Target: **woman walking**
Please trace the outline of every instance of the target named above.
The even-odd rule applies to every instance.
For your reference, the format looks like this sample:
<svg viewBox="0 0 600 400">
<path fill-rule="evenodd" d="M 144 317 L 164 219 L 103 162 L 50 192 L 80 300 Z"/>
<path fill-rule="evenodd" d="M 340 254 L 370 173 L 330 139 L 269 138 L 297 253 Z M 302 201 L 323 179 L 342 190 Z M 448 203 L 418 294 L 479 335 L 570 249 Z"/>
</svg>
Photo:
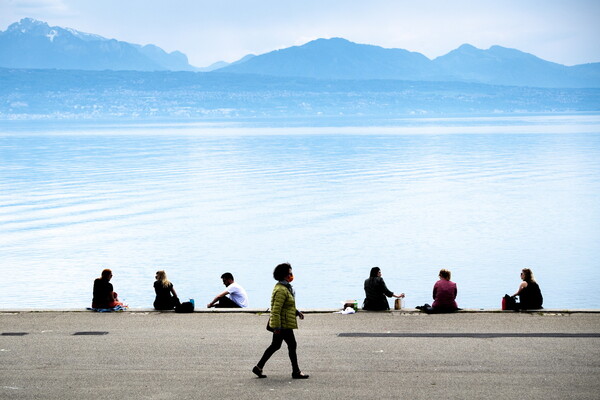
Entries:
<svg viewBox="0 0 600 400">
<path fill-rule="evenodd" d="M 283 341 L 287 343 L 290 360 L 292 365 L 292 379 L 307 379 L 310 375 L 306 375 L 301 372 L 298 365 L 296 351 L 297 345 L 293 330 L 298 328 L 296 317 L 304 320 L 304 315 L 296 309 L 295 300 L 295 293 L 290 283 L 294 280 L 290 263 L 284 263 L 278 265 L 274 270 L 273 275 L 274 279 L 278 281 L 273 290 L 271 298 L 271 312 L 268 327 L 273 333 L 272 343 L 265 351 L 262 357 L 252 371 L 255 374 L 260 378 L 266 378 L 267 376 L 263 374 L 263 369 L 266 363 L 275 352 L 280 349 Z"/>
</svg>

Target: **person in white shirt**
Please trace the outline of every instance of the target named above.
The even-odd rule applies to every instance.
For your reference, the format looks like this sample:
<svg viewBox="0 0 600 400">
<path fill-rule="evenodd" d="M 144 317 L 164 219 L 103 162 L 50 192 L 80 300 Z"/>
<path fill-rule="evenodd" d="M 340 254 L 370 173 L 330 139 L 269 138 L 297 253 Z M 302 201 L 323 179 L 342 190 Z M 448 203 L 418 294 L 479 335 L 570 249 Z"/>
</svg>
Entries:
<svg viewBox="0 0 600 400">
<path fill-rule="evenodd" d="M 248 297 L 246 291 L 238 284 L 234 282 L 234 278 L 232 274 L 226 271 L 221 277 L 223 283 L 226 287 L 226 290 L 216 296 L 211 303 L 206 306 L 209 308 L 213 307 L 220 308 L 243 308 L 248 307 Z"/>
</svg>

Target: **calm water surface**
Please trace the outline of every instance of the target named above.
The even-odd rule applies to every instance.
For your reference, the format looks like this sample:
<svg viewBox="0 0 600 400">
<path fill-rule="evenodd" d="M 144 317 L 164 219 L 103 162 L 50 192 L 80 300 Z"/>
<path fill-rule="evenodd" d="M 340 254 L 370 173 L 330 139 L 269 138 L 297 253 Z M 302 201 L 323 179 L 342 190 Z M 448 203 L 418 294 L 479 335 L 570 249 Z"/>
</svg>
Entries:
<svg viewBox="0 0 600 400">
<path fill-rule="evenodd" d="M 131 307 L 150 307 L 154 298 L 152 285 L 156 269 L 165 269 L 182 299 L 193 297 L 202 306 L 223 289 L 219 276 L 228 270 L 249 293 L 251 307 L 268 307 L 274 265 L 288 260 L 293 266 L 299 307 L 338 307 L 343 299 L 364 299 L 362 285 L 372 266 L 380 266 L 390 290 L 406 293 L 407 307 L 430 302 L 431 290 L 441 267 L 450 269 L 459 288 L 458 305 L 467 308 L 498 308 L 502 294 L 516 292 L 521 267 L 532 268 L 542 289 L 546 307 L 600 308 L 595 290 L 600 284 L 600 118 L 540 119 L 517 125 L 502 120 L 485 123 L 434 121 L 424 126 L 307 129 L 299 128 L 210 129 L 180 126 L 114 128 L 74 131 L 24 131 L 0 134 L 0 268 L 4 273 L 0 285 L 0 308 L 40 308 L 89 307 L 93 281 L 104 267 L 114 270 L 113 287 Z"/>
</svg>

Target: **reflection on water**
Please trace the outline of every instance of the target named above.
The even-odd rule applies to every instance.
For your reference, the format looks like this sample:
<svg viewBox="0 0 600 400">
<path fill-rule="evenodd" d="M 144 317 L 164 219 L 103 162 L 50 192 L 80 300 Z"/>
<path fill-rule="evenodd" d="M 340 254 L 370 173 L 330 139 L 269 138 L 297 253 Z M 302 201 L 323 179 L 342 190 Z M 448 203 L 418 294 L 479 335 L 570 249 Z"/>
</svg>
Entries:
<svg viewBox="0 0 600 400">
<path fill-rule="evenodd" d="M 42 133 L 0 136 L 0 246 L 2 271 L 8 272 L 0 284 L 0 308 L 25 307 L 53 308 L 90 306 L 92 282 L 106 266 L 114 270 L 113 286 L 132 307 L 148 307 L 152 305 L 154 271 L 165 269 L 182 298 L 192 297 L 202 306 L 223 289 L 219 276 L 229 270 L 249 293 L 252 307 L 267 307 L 273 281 L 271 275 L 274 265 L 288 260 L 294 268 L 300 307 L 338 307 L 343 299 L 363 299 L 362 284 L 372 266 L 380 266 L 390 289 L 407 293 L 406 304 L 410 307 L 430 301 L 431 289 L 441 267 L 450 269 L 459 288 L 458 306 L 469 308 L 498 308 L 503 294 L 516 292 L 521 267 L 532 267 L 543 291 L 547 307 L 600 308 L 592 292 L 598 286 L 600 221 L 600 127 L 591 132 L 585 133 L 556 133 L 550 125 L 533 125 L 534 134 L 477 132 L 437 134 L 435 123 L 427 128 L 429 133 L 374 133 L 372 128 L 345 130 L 303 134 L 296 129 L 292 135 L 282 128 L 268 135 L 217 131 L 203 134 L 165 127 L 150 134 L 106 131 L 82 134 Z"/>
</svg>

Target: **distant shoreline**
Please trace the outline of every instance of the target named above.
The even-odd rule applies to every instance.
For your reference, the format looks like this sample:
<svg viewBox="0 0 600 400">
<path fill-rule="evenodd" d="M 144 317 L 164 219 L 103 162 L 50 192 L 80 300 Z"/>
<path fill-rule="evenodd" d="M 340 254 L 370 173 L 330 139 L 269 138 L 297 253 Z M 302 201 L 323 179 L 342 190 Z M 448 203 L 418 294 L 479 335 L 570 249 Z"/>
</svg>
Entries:
<svg viewBox="0 0 600 400">
<path fill-rule="evenodd" d="M 520 133 L 594 133 L 600 132 L 600 112 L 557 112 L 553 113 L 492 114 L 440 116 L 400 116 L 396 118 L 325 117 L 317 119 L 305 118 L 291 118 L 287 119 L 275 118 L 224 120 L 168 120 L 164 119 L 122 120 L 118 119 L 80 120 L 53 120 L 33 119 L 4 120 L 0 117 L 0 127 L 4 128 L 0 136 L 25 134 L 34 135 L 39 133 L 50 134 L 60 134 L 95 135 L 110 132 L 111 135 L 126 134 L 163 135 L 204 135 L 208 134 L 237 135 L 274 135 L 315 134 L 386 135 L 419 134 Z"/>
</svg>

